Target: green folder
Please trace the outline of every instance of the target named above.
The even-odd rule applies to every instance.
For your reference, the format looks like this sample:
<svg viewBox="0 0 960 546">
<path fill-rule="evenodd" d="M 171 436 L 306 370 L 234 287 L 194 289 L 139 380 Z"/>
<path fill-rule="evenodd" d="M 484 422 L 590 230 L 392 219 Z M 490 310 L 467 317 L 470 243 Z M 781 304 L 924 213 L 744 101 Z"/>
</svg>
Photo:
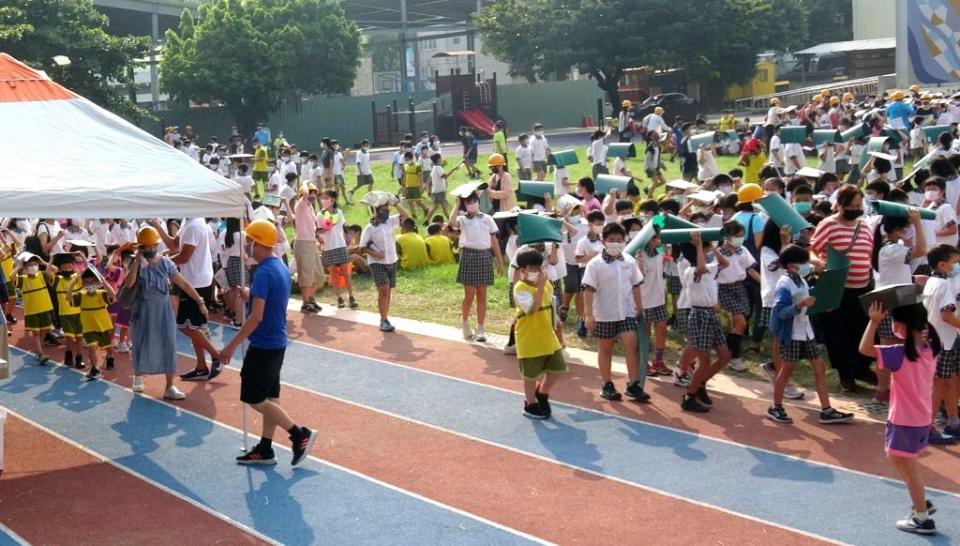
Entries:
<svg viewBox="0 0 960 546">
<path fill-rule="evenodd" d="M 659 214 L 654 216 L 652 222 L 657 225 L 660 229 L 696 229 L 700 227 L 697 225 L 682 219 L 676 216 L 670 215 Z"/>
<path fill-rule="evenodd" d="M 818 130 L 814 130 L 813 135 L 814 144 L 818 146 L 825 143 L 838 143 L 842 142 L 842 136 L 839 131 L 831 129 L 820 129 Z"/>
<path fill-rule="evenodd" d="M 952 129 L 950 125 L 938 125 L 934 126 L 923 127 L 923 130 L 926 136 L 931 143 L 935 142 L 941 133 L 950 132 Z"/>
<path fill-rule="evenodd" d="M 815 304 L 806 310 L 808 314 L 813 314 L 831 311 L 839 307 L 843 294 L 850 265 L 849 259 L 831 246 L 828 245 L 826 266 L 824 271 L 820 273 L 817 284 L 811 289 L 810 294 L 816 298 Z"/>
<path fill-rule="evenodd" d="M 651 221 L 646 223 L 638 234 L 625 247 L 624 252 L 631 256 L 635 257 L 639 253 L 643 252 L 643 250 L 656 233 L 655 223 Z"/>
<path fill-rule="evenodd" d="M 724 237 L 724 233 L 722 228 L 698 228 L 672 229 L 665 229 L 660 232 L 661 240 L 663 244 L 676 244 L 689 243 L 692 241 L 691 236 L 693 232 L 700 232 L 702 241 L 707 242 L 723 241 Z"/>
<path fill-rule="evenodd" d="M 780 139 L 783 144 L 802 144 L 807 135 L 807 128 L 804 126 L 786 126 L 780 128 L 779 133 Z"/>
<path fill-rule="evenodd" d="M 548 241 L 563 242 L 562 227 L 562 221 L 558 219 L 529 213 L 521 213 L 517 215 L 518 233 L 518 245 Z"/>
<path fill-rule="evenodd" d="M 551 182 L 535 181 L 519 180 L 518 185 L 517 194 L 534 198 L 543 198 L 544 194 L 550 194 L 551 198 L 555 196 L 554 184 Z"/>
<path fill-rule="evenodd" d="M 632 158 L 637 157 L 636 148 L 634 143 L 624 142 L 622 143 L 612 143 L 608 145 L 607 156 L 613 158 Z"/>
<path fill-rule="evenodd" d="M 864 129 L 863 124 L 857 124 L 841 133 L 841 138 L 844 143 L 854 138 L 860 138 L 866 136 L 866 132 Z"/>
<path fill-rule="evenodd" d="M 612 189 L 622 192 L 625 192 L 628 184 L 632 179 L 630 177 L 605 174 L 599 174 L 595 180 L 595 194 L 598 196 L 605 196 Z"/>
<path fill-rule="evenodd" d="M 693 150 L 698 150 L 700 146 L 707 146 L 715 143 L 718 140 L 716 132 L 711 131 L 699 134 L 690 137 L 690 140 Z"/>
<path fill-rule="evenodd" d="M 918 208 L 922 220 L 936 220 L 936 212 L 930 209 L 914 207 L 895 202 L 880 200 L 876 200 L 871 202 L 874 209 L 880 215 L 906 218 L 909 209 L 914 208 Z"/>
<path fill-rule="evenodd" d="M 760 199 L 758 202 L 762 207 L 771 220 L 779 226 L 789 225 L 792 229 L 792 234 L 796 235 L 801 231 L 812 227 L 812 225 L 797 212 L 783 197 L 778 194 L 771 194 Z"/>
<path fill-rule="evenodd" d="M 579 160 L 575 151 L 571 149 L 552 153 L 551 156 L 556 167 L 562 168 L 579 163 Z"/>
</svg>

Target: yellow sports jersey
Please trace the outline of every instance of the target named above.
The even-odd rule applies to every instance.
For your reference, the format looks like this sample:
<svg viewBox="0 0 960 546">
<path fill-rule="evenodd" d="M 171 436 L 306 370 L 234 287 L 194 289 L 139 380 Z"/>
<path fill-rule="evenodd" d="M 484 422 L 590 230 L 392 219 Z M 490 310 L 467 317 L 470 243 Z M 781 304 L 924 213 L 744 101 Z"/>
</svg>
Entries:
<svg viewBox="0 0 960 546">
<path fill-rule="evenodd" d="M 521 299 L 532 298 L 536 295 L 537 287 L 522 280 L 514 285 L 514 297 L 517 304 L 517 318 L 515 327 L 517 358 L 531 358 L 550 355 L 562 348 L 554 332 L 553 325 L 552 297 L 553 289 L 549 282 L 544 285 L 543 299 L 539 310 L 532 314 L 526 314 L 520 306 Z"/>
<path fill-rule="evenodd" d="M 74 273 L 69 276 L 57 276 L 56 290 L 59 306 L 59 316 L 70 316 L 78 314 L 81 312 L 79 307 L 74 305 L 67 296 L 69 286 L 77 277 L 78 273 Z"/>
<path fill-rule="evenodd" d="M 24 306 L 24 315 L 32 315 L 52 311 L 53 307 L 47 287 L 46 281 L 43 273 L 38 273 L 34 275 L 19 275 L 18 279 L 23 296 Z"/>
<path fill-rule="evenodd" d="M 402 167 L 404 175 L 404 188 L 419 188 L 421 185 L 421 166 L 417 163 L 404 163 Z"/>
<path fill-rule="evenodd" d="M 256 149 L 254 156 L 254 161 L 253 170 L 259 172 L 268 172 L 268 153 L 265 145 Z"/>
<path fill-rule="evenodd" d="M 427 248 L 424 239 L 417 233 L 409 232 L 400 235 L 396 237 L 396 242 L 398 249 L 400 261 L 400 267 L 404 269 L 413 269 L 423 267 L 429 265 L 429 259 L 427 253 Z"/>
<path fill-rule="evenodd" d="M 107 308 L 108 296 L 105 290 L 101 289 L 92 294 L 87 293 L 85 289 L 79 296 L 79 300 L 81 312 L 81 322 L 83 333 L 98 333 L 108 331 L 113 331 L 114 327 Z"/>
<path fill-rule="evenodd" d="M 452 243 L 448 237 L 440 234 L 426 237 L 425 242 L 430 263 L 434 265 L 455 263 L 455 258 L 452 247 Z"/>
<path fill-rule="evenodd" d="M 766 155 L 762 152 L 756 155 L 749 154 L 747 164 L 744 169 L 743 183 L 760 183 L 759 174 L 766 162 Z"/>
</svg>

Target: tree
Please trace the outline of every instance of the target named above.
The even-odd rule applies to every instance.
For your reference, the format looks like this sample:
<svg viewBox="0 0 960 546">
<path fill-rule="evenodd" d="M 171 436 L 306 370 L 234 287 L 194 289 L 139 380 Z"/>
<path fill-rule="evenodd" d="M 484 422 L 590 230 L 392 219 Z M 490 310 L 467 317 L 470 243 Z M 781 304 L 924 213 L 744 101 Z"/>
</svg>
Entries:
<svg viewBox="0 0 960 546">
<path fill-rule="evenodd" d="M 118 37 L 107 34 L 108 18 L 94 8 L 92 0 L 4 0 L 0 12 L 0 49 L 34 68 L 44 70 L 59 83 L 94 102 L 119 114 L 136 119 L 149 115 L 127 97 L 126 92 L 133 85 L 132 70 L 136 65 L 136 59 L 145 57 L 149 50 L 149 37 Z M 72 62 L 68 67 L 57 66 L 51 58 L 59 55 L 67 56 Z"/>
<path fill-rule="evenodd" d="M 826 42 L 846 41 L 853 39 L 852 20 L 852 0 L 803 0 L 808 13 L 808 42 L 802 46 L 807 47 Z"/>
<path fill-rule="evenodd" d="M 347 92 L 353 84 L 360 55 L 360 34 L 355 24 L 347 20 L 339 3 L 320 0 L 208 0 L 199 6 L 199 17 L 196 21 L 188 11 L 184 11 L 177 30 L 168 30 L 161 66 L 161 85 L 175 100 L 205 102 L 221 100 L 237 120 L 239 130 L 244 134 L 250 134 L 257 123 L 278 107 L 283 98 L 295 94 L 334 94 Z"/>
</svg>

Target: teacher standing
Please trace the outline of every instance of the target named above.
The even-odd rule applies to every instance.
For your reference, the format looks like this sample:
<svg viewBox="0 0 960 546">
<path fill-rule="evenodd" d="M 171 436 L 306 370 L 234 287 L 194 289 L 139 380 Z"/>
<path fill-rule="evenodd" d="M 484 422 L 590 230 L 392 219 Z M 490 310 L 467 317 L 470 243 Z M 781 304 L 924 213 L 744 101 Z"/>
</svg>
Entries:
<svg viewBox="0 0 960 546">
<path fill-rule="evenodd" d="M 876 376 L 870 369 L 871 359 L 860 354 L 858 348 L 858 336 L 866 327 L 868 319 L 859 302 L 859 297 L 872 289 L 872 275 L 871 258 L 873 246 L 873 232 L 863 219 L 863 194 L 856 186 L 847 184 L 838 189 L 833 214 L 818 224 L 811 242 L 811 259 L 820 269 L 825 263 L 828 245 L 845 255 L 850 261 L 850 267 L 839 308 L 823 314 L 822 333 L 831 364 L 839 372 L 841 389 L 847 393 L 856 389 L 856 378 L 876 384 Z"/>
</svg>

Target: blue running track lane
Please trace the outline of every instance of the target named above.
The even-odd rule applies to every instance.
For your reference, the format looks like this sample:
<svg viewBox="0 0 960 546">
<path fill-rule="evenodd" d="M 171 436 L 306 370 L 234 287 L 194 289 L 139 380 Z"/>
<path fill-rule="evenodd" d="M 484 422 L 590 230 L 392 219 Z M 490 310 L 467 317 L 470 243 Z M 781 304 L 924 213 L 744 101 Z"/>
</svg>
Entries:
<svg viewBox="0 0 960 546">
<path fill-rule="evenodd" d="M 949 535 L 919 538 L 895 530 L 894 522 L 910 510 L 906 488 L 899 482 L 710 438 L 683 431 L 554 402 L 553 419 L 546 422 L 523 419 L 519 412 L 521 394 L 299 342 L 291 342 L 287 350 L 282 376 L 284 382 L 325 395 L 587 471 L 653 489 L 829 539 L 852 544 L 882 545 L 908 543 L 951 544 Z M 949 534 L 960 520 L 960 496 L 945 492 L 928 491 L 928 497 L 940 509 L 935 518 Z M 230 340 L 236 331 L 217 326 L 212 329 L 215 346 Z M 882 443 L 865 447 L 867 457 L 884 457 Z M 193 355 L 188 339 L 180 337 L 177 349 L 186 355 Z M 855 423 L 838 427 L 838 441 L 842 441 L 843 426 L 864 426 Z"/>
<path fill-rule="evenodd" d="M 0 524 L 0 546 L 21 546 L 29 544 L 3 524 Z"/>
<path fill-rule="evenodd" d="M 277 449 L 278 463 L 275 467 L 241 467 L 233 463 L 243 439 L 240 432 L 105 381 L 86 382 L 81 374 L 56 365 L 39 366 L 21 350 L 11 349 L 14 370 L 10 379 L 0 383 L 0 404 L 107 459 L 283 544 L 454 544 L 532 544 L 537 543 L 522 535 L 380 484 L 312 458 L 292 469 L 289 450 Z M 0 531 L 0 546 L 7 543 Z M 278 435 L 278 444 L 287 440 Z"/>
</svg>

